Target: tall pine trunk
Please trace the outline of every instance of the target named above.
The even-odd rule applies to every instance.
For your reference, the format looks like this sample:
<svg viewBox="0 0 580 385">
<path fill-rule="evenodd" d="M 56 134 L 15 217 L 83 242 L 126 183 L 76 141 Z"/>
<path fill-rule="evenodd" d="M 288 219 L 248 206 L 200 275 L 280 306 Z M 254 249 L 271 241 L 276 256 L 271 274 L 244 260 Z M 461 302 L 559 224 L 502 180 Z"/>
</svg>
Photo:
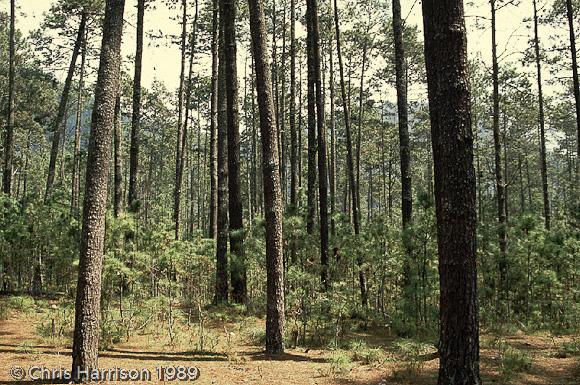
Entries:
<svg viewBox="0 0 580 385">
<path fill-rule="evenodd" d="M 545 229 L 549 230 L 551 223 L 551 214 L 548 188 L 546 152 L 545 131 L 545 120 L 544 103 L 542 83 L 541 61 L 540 50 L 538 26 L 539 22 L 537 8 L 537 1 L 533 0 L 534 18 L 534 41 L 535 57 L 537 72 L 538 100 L 539 114 L 540 146 L 540 155 L 541 171 L 544 213 L 544 221 Z"/>
<path fill-rule="evenodd" d="M 262 161 L 264 201 L 266 224 L 267 296 L 266 343 L 266 351 L 270 354 L 278 354 L 284 352 L 284 326 L 285 320 L 284 307 L 283 246 L 282 225 L 283 219 L 282 198 L 279 171 L 278 137 L 275 122 L 275 111 L 272 87 L 272 77 L 268 63 L 266 39 L 267 34 L 264 16 L 263 4 L 261 0 L 248 0 L 250 13 L 250 25 L 254 57 L 260 121 L 262 148 Z"/>
<path fill-rule="evenodd" d="M 13 141 L 15 120 L 15 56 L 16 52 L 15 41 L 15 0 L 11 0 L 10 5 L 10 21 L 9 44 L 9 74 L 7 119 L 6 120 L 6 128 L 4 140 L 4 159 L 3 182 L 3 192 L 8 195 L 11 195 L 11 190 L 13 167 L 13 151 L 14 145 Z"/>
<path fill-rule="evenodd" d="M 349 103 L 345 84 L 344 67 L 341 50 L 341 43 L 339 21 L 337 0 L 334 0 L 334 14 L 335 36 L 337 44 L 337 54 L 339 66 L 341 91 L 345 129 L 347 153 L 347 169 L 348 183 L 350 191 L 354 232 L 357 237 L 360 233 L 360 224 L 359 203 L 356 185 L 355 169 L 352 138 L 349 113 Z M 361 295 L 361 303 L 365 308 L 368 303 L 367 283 L 366 273 L 363 267 L 363 260 L 360 254 L 356 257 L 359 268 L 359 283 Z"/>
<path fill-rule="evenodd" d="M 232 290 L 232 300 L 237 303 L 246 303 L 246 270 L 243 243 L 244 238 L 243 229 L 243 206 L 241 190 L 240 149 L 239 117 L 238 104 L 238 85 L 236 59 L 237 55 L 235 23 L 236 15 L 236 5 L 234 0 L 222 0 L 221 5 L 221 15 L 223 19 L 224 43 L 224 56 L 225 79 L 227 110 L 228 192 L 230 251 L 230 271 Z"/>
<path fill-rule="evenodd" d="M 481 384 L 479 372 L 479 336 L 478 323 L 476 257 L 476 182 L 473 164 L 473 143 L 470 94 L 468 77 L 467 44 L 463 0 L 423 0 L 422 6 L 423 10 L 425 49 L 434 168 L 440 287 L 440 352 L 439 385 L 474 385 Z"/>
<path fill-rule="evenodd" d="M 105 215 L 107 204 L 107 189 L 111 148 L 111 139 L 114 122 L 116 97 L 119 89 L 121 54 L 121 44 L 123 29 L 124 0 L 107 0 L 106 5 L 99 69 L 96 88 L 89 143 L 86 175 L 85 192 L 78 272 L 78 278 L 75 309 L 75 323 L 72 354 L 73 359 L 72 368 L 73 378 L 78 378 L 80 370 L 94 369 L 98 367 L 98 354 L 100 327 L 101 278 L 104 247 L 105 225 Z"/>
<path fill-rule="evenodd" d="M 210 192 L 209 223 L 209 238 L 215 239 L 217 235 L 217 209 L 218 205 L 217 180 L 217 158 L 218 146 L 217 142 L 218 108 L 218 64 L 219 60 L 218 51 L 218 41 L 219 35 L 218 30 L 219 26 L 218 15 L 218 0 L 212 0 L 212 40 L 211 45 L 212 63 L 211 86 L 210 113 Z"/>
<path fill-rule="evenodd" d="M 491 10 L 492 56 L 493 97 L 493 131 L 495 172 L 497 200 L 498 220 L 499 224 L 498 228 L 498 232 L 500 253 L 498 266 L 500 277 L 500 282 L 499 286 L 501 298 L 505 298 L 506 292 L 505 285 L 507 284 L 506 277 L 507 262 L 506 259 L 507 235 L 506 228 L 506 191 L 503 176 L 501 155 L 500 124 L 499 120 L 500 116 L 499 75 L 499 71 L 497 54 L 496 31 L 496 0 L 490 0 Z M 499 314 L 503 312 L 498 308 Z"/>
<path fill-rule="evenodd" d="M 49 163 L 48 174 L 45 193 L 45 200 L 47 200 L 50 196 L 54 182 L 56 165 L 61 137 L 61 125 L 64 123 L 68 99 L 76 65 L 77 60 L 82 44 L 84 38 L 87 21 L 87 13 L 84 9 L 81 14 L 81 18 L 78 30 L 66 79 L 64 84 L 63 91 L 60 101 L 57 115 L 52 124 L 53 135 Z"/>
<path fill-rule="evenodd" d="M 130 210 L 135 211 L 138 209 L 136 202 L 138 198 L 138 192 L 137 194 L 138 184 L 139 161 L 140 139 L 141 103 L 141 83 L 142 71 L 143 49 L 144 21 L 145 7 L 145 0 L 138 0 L 137 5 L 137 22 L 136 43 L 135 66 L 134 70 L 132 112 L 131 132 L 129 180 L 128 203 Z"/>
<path fill-rule="evenodd" d="M 578 66 L 576 46 L 576 41 L 574 25 L 574 9 L 572 4 L 572 0 L 566 0 L 567 18 L 569 27 L 570 43 L 571 56 L 572 62 L 573 84 L 575 101 L 577 134 L 577 149 L 576 154 L 577 154 L 575 182 L 576 184 L 576 192 L 577 196 L 580 196 L 578 189 L 579 189 L 578 185 L 580 181 L 580 159 L 580 83 L 578 73 Z"/>
<path fill-rule="evenodd" d="M 122 170 L 122 129 L 120 113 L 121 113 L 121 96 L 119 92 L 116 98 L 114 120 L 113 136 L 114 152 L 114 198 L 113 202 L 114 216 L 118 217 L 121 211 L 122 193 L 122 183 L 123 179 Z"/>
<path fill-rule="evenodd" d="M 299 157 L 296 121 L 296 37 L 296 28 L 295 24 L 296 16 L 296 0 L 291 0 L 290 17 L 290 85 L 289 118 L 291 142 L 290 165 L 291 178 L 290 183 L 290 202 L 293 207 L 298 207 L 298 173 L 300 172 L 298 168 L 298 155 Z"/>
</svg>

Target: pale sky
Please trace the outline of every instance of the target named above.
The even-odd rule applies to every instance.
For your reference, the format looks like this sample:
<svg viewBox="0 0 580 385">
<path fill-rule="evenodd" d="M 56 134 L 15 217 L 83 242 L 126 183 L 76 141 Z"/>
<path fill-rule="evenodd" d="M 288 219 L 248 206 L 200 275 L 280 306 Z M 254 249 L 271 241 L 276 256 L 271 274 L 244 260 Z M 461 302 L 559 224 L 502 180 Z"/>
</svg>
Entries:
<svg viewBox="0 0 580 385">
<path fill-rule="evenodd" d="M 524 18 L 532 16 L 532 0 L 521 0 L 520 5 L 505 7 L 499 11 L 497 17 L 498 39 L 498 51 L 502 56 L 502 60 L 516 61 L 521 58 L 520 52 L 525 49 L 533 32 L 530 21 L 524 23 Z M 143 82 L 144 86 L 149 86 L 155 78 L 161 80 L 171 89 L 177 88 L 180 69 L 180 54 L 178 45 L 161 44 L 157 47 L 146 46 L 144 53 Z M 489 13 L 489 0 L 466 1 L 466 22 L 469 30 L 468 45 L 471 57 L 481 56 L 486 63 L 490 64 L 491 54 L 491 40 L 489 26 Z M 17 26 L 25 35 L 38 27 L 44 14 L 55 0 L 16 0 L 19 10 Z M 145 31 L 161 31 L 165 34 L 179 35 L 180 31 L 179 23 L 171 19 L 178 15 L 179 9 L 169 10 L 157 0 L 157 10 L 146 12 Z M 125 15 L 126 24 L 123 42 L 123 52 L 124 58 L 135 53 L 136 0 L 127 0 Z M 402 14 L 404 18 L 408 16 L 407 23 L 422 26 L 421 9 L 420 0 L 402 0 Z M 548 46 L 547 35 L 556 33 L 545 26 L 540 26 L 540 35 L 544 47 Z M 243 68 L 246 53 L 242 50 L 238 50 L 239 69 Z M 0 10 L 8 11 L 8 0 L 0 0 Z M 203 60 L 201 67 L 196 71 L 211 71 Z M 546 68 L 544 76 L 548 85 L 550 76 Z M 559 33 L 568 33 L 564 27 Z M 200 0 L 200 8 L 204 5 L 204 0 Z M 477 24 L 486 27 L 477 29 Z M 132 63 L 125 63 L 130 69 Z M 540 1 L 540 9 L 544 2 Z M 190 13 L 194 13 L 191 5 Z M 64 74 L 56 74 L 62 78 Z M 566 26 L 564 19 L 562 25 Z"/>
</svg>

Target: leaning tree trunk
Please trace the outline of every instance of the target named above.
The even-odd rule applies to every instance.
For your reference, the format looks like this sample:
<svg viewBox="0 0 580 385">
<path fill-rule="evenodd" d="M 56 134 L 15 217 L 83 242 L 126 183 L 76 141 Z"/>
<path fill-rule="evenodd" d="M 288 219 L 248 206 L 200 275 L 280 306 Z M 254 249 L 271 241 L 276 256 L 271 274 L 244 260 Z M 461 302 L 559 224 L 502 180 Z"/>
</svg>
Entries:
<svg viewBox="0 0 580 385">
<path fill-rule="evenodd" d="M 123 171 L 122 170 L 122 141 L 122 126 L 120 114 L 121 104 L 121 97 L 118 93 L 115 106 L 114 127 L 113 131 L 114 153 L 114 199 L 113 203 L 114 215 L 117 219 L 121 211 Z"/>
<path fill-rule="evenodd" d="M 337 54 L 339 66 L 341 91 L 345 129 L 347 152 L 347 168 L 348 182 L 350 190 L 354 231 L 357 237 L 360 233 L 360 226 L 359 203 L 357 194 L 354 159 L 352 137 L 349 114 L 349 108 L 348 97 L 346 92 L 344 72 L 344 66 L 341 51 L 341 44 L 339 23 L 338 8 L 337 0 L 334 0 L 334 12 L 335 34 L 337 45 Z M 368 303 L 367 283 L 366 273 L 363 267 L 363 260 L 361 255 L 357 255 L 357 261 L 359 268 L 359 281 L 361 296 L 361 303 L 365 308 Z"/>
<path fill-rule="evenodd" d="M 3 182 L 3 192 L 8 195 L 11 195 L 11 188 L 13 164 L 13 140 L 15 120 L 15 0 L 11 0 L 10 5 L 10 21 L 9 44 L 9 74 L 8 97 L 8 112 L 4 144 L 4 159 Z"/>
<path fill-rule="evenodd" d="M 228 260 L 227 256 L 228 240 L 228 160 L 227 115 L 226 74 L 225 62 L 223 46 L 224 39 L 223 34 L 223 18 L 220 18 L 219 26 L 220 30 L 219 43 L 218 106 L 217 133 L 217 220 L 216 269 L 216 303 L 227 302 L 229 289 L 228 282 Z"/>
<path fill-rule="evenodd" d="M 182 176 L 183 169 L 182 164 L 184 160 L 183 147 L 185 136 L 185 126 L 183 116 L 184 109 L 189 108 L 185 105 L 185 78 L 186 56 L 187 30 L 187 0 L 182 0 L 182 11 L 183 9 L 182 20 L 181 49 L 181 67 L 180 80 L 178 94 L 178 124 L 177 131 L 176 154 L 175 182 L 174 191 L 174 198 L 173 217 L 175 229 L 175 239 L 178 240 L 180 236 L 180 223 Z"/>
<path fill-rule="evenodd" d="M 261 0 L 248 0 L 250 13 L 250 25 L 255 65 L 256 83 L 259 109 L 262 146 L 262 160 L 265 216 L 266 220 L 267 295 L 266 344 L 266 353 L 273 354 L 283 353 L 284 349 L 284 325 L 285 321 L 284 308 L 283 247 L 282 224 L 283 220 L 282 203 L 282 195 L 279 174 L 279 166 L 278 141 L 275 122 L 275 110 L 272 89 L 272 77 L 268 61 L 266 38 L 267 34 L 264 16 L 263 4 Z"/>
<path fill-rule="evenodd" d="M 500 114 L 499 77 L 496 36 L 496 0 L 490 0 L 491 13 L 492 51 L 492 66 L 493 88 L 493 129 L 494 151 L 496 186 L 497 198 L 498 220 L 499 223 L 498 232 L 500 253 L 498 266 L 500 277 L 500 282 L 499 286 L 501 298 L 505 299 L 507 294 L 506 289 L 507 280 L 506 273 L 507 266 L 506 255 L 507 239 L 506 224 L 507 220 L 506 209 L 506 192 L 502 169 L 499 114 Z M 498 308 L 499 314 L 503 314 L 502 310 Z"/>
<path fill-rule="evenodd" d="M 538 31 L 538 24 L 537 1 L 533 0 L 534 16 L 534 38 L 535 58 L 537 70 L 538 101 L 539 105 L 539 117 L 540 139 L 540 150 L 541 170 L 542 186 L 544 210 L 544 220 L 545 229 L 550 230 L 551 220 L 550 205 L 548 187 L 547 170 L 545 132 L 545 121 L 544 102 L 542 84 L 542 77 L 541 64 L 540 49 Z"/>
<path fill-rule="evenodd" d="M 107 204 L 107 189 L 111 148 L 111 136 L 114 123 L 114 114 L 116 99 L 119 88 L 123 19 L 125 0 L 108 0 L 106 5 L 99 70 L 96 86 L 88 153 L 82 226 L 75 311 L 75 324 L 72 353 L 73 361 L 72 368 L 73 378 L 78 378 L 81 371 L 97 368 L 100 325 L 101 278 L 104 247 L 105 225 L 105 215 Z M 87 380 L 87 376 L 82 376 L 81 380 Z"/>
<path fill-rule="evenodd" d="M 329 224 L 328 221 L 328 183 L 326 150 L 326 132 L 324 124 L 323 98 L 322 94 L 320 40 L 320 36 L 318 14 L 318 0 L 307 0 L 308 43 L 312 46 L 309 49 L 308 60 L 313 62 L 307 66 L 313 70 L 312 76 L 315 89 L 317 140 L 319 187 L 320 234 L 321 278 L 322 284 L 325 289 L 329 288 L 328 276 L 329 272 L 328 261 Z"/>
<path fill-rule="evenodd" d="M 45 200 L 47 200 L 50 196 L 54 182 L 56 163 L 58 155 L 61 131 L 61 126 L 65 117 L 67 104 L 73 77 L 78 56 L 83 42 L 87 20 L 87 12 L 83 9 L 70 63 L 61 98 L 57 115 L 52 124 L 53 135 L 49 163 L 48 174 L 45 195 Z"/>
<path fill-rule="evenodd" d="M 212 0 L 213 13 L 212 18 L 212 40 L 211 44 L 212 60 L 211 90 L 210 109 L 210 176 L 210 187 L 209 228 L 209 238 L 216 239 L 217 233 L 217 209 L 218 205 L 217 180 L 217 158 L 218 146 L 217 142 L 218 108 L 218 64 L 219 60 L 218 53 L 218 40 L 219 36 L 218 31 L 219 24 L 218 19 L 218 0 Z"/>
<path fill-rule="evenodd" d="M 572 4 L 572 0 L 566 0 L 567 16 L 569 26 L 570 44 L 572 63 L 573 82 L 575 102 L 576 112 L 577 138 L 577 147 L 576 176 L 575 174 L 576 182 L 577 196 L 580 196 L 578 189 L 579 189 L 580 175 L 580 152 L 580 83 L 578 73 L 578 67 L 576 45 L 576 40 L 574 26 L 574 9 Z"/>
<path fill-rule="evenodd" d="M 232 290 L 232 300 L 237 303 L 246 303 L 246 269 L 244 257 L 243 242 L 244 238 L 243 229 L 243 208 L 241 188 L 239 115 L 238 106 L 238 87 L 236 57 L 237 56 L 235 23 L 236 15 L 236 5 L 234 0 L 224 0 L 220 2 L 223 21 L 224 41 L 223 49 L 227 108 L 228 192 L 230 243 L 230 271 Z"/>
<path fill-rule="evenodd" d="M 138 208 L 137 203 L 138 196 L 137 192 L 138 188 L 139 157 L 140 145 L 141 100 L 141 83 L 142 71 L 143 49 L 144 23 L 145 5 L 145 0 L 138 0 L 137 7 L 137 22 L 136 43 L 135 66 L 134 70 L 132 112 L 131 133 L 130 156 L 128 202 L 129 209 L 136 212 Z"/>
<path fill-rule="evenodd" d="M 439 385 L 472 385 L 481 384 L 479 372 L 479 345 L 476 260 L 476 181 L 473 163 L 473 143 L 470 94 L 468 74 L 467 47 L 463 0 L 423 0 L 424 37 L 433 153 L 440 282 L 440 354 Z"/>
<path fill-rule="evenodd" d="M 71 209 L 76 213 L 79 207 L 80 191 L 80 156 L 82 124 L 83 100 L 84 82 L 87 50 L 86 43 L 87 37 L 85 33 L 83 37 L 82 47 L 81 64 L 79 77 L 77 107 L 76 115 L 73 163 L 71 198 Z"/>
</svg>

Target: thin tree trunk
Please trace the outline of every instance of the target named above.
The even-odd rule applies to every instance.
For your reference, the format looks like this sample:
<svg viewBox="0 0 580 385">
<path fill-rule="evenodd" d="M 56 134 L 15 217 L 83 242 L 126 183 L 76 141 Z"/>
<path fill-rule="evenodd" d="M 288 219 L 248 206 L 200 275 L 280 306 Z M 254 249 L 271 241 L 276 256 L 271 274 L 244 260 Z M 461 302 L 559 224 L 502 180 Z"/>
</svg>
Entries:
<svg viewBox="0 0 580 385">
<path fill-rule="evenodd" d="M 122 156 L 121 152 L 122 142 L 122 132 L 120 111 L 121 107 L 121 96 L 119 92 L 116 99 L 115 108 L 113 135 L 114 149 L 114 202 L 113 206 L 114 210 L 114 216 L 118 217 L 121 211 L 122 199 Z"/>
<path fill-rule="evenodd" d="M 51 152 L 50 155 L 47 181 L 45 195 L 45 200 L 47 200 L 50 196 L 54 182 L 56 163 L 58 155 L 58 151 L 60 142 L 61 129 L 61 125 L 65 119 L 67 104 L 77 59 L 83 42 L 87 20 L 87 13 L 84 9 L 81 14 L 81 18 L 70 63 L 61 98 L 57 115 L 52 125 L 53 132 Z"/>
<path fill-rule="evenodd" d="M 213 13 L 212 18 L 212 41 L 211 45 L 212 57 L 211 94 L 210 106 L 211 110 L 210 125 L 210 181 L 209 234 L 209 238 L 216 239 L 217 233 L 217 209 L 218 205 L 217 180 L 217 158 L 218 146 L 217 142 L 218 98 L 218 64 L 219 60 L 218 53 L 218 28 L 219 24 L 218 17 L 218 0 L 212 0 Z"/>
<path fill-rule="evenodd" d="M 545 121 L 544 102 L 542 84 L 541 59 L 540 54 L 540 49 L 538 31 L 538 24 L 537 1 L 533 0 L 534 16 L 534 36 L 535 58 L 537 70 L 538 101 L 539 105 L 539 118 L 540 140 L 540 154 L 541 168 L 542 186 L 544 209 L 544 224 L 546 229 L 550 230 L 551 220 L 550 205 L 548 188 L 546 152 L 545 133 Z"/>
<path fill-rule="evenodd" d="M 139 157 L 140 145 L 141 98 L 141 85 L 143 50 L 144 20 L 145 8 L 145 0 L 138 0 L 137 5 L 137 21 L 136 44 L 135 66 L 134 70 L 132 112 L 131 142 L 130 149 L 130 163 L 129 180 L 128 203 L 130 210 L 135 211 L 139 209 L 136 203 L 138 196 L 137 192 L 138 188 Z"/>
<path fill-rule="evenodd" d="M 506 253 L 507 243 L 506 220 L 506 198 L 505 183 L 503 177 L 501 154 L 500 127 L 500 106 L 499 83 L 499 71 L 497 54 L 496 31 L 496 0 L 490 0 L 491 12 L 492 54 L 493 99 L 493 129 L 494 151 L 495 172 L 498 216 L 498 233 L 500 253 L 498 266 L 500 278 L 500 294 L 502 299 L 506 299 L 507 269 Z M 504 309 L 498 309 L 498 314 L 501 315 L 505 313 Z"/>
<path fill-rule="evenodd" d="M 181 200 L 182 178 L 182 164 L 184 160 L 183 147 L 185 136 L 185 124 L 183 116 L 184 110 L 188 108 L 185 104 L 185 79 L 186 57 L 187 29 L 187 0 L 182 0 L 182 23 L 181 46 L 181 70 L 178 94 L 178 123 L 177 132 L 175 182 L 174 191 L 174 208 L 173 217 L 175 228 L 175 232 L 174 236 L 177 241 L 180 237 L 180 214 Z"/>
<path fill-rule="evenodd" d="M 577 187 L 580 181 L 580 159 L 580 84 L 578 72 L 578 67 L 576 45 L 576 41 L 574 25 L 574 9 L 572 4 L 572 0 L 566 0 L 567 18 L 569 27 L 570 41 L 570 46 L 572 62 L 573 84 L 575 101 L 577 134 L 577 149 L 576 154 L 577 154 L 575 182 Z"/>
<path fill-rule="evenodd" d="M 219 27 L 220 29 L 219 44 L 218 104 L 217 137 L 217 222 L 216 269 L 216 303 L 227 302 L 229 289 L 228 280 L 228 259 L 227 255 L 228 243 L 228 158 L 227 117 L 226 70 L 226 66 L 223 47 L 224 43 L 224 31 L 223 24 L 224 20 L 220 16 Z"/>
<path fill-rule="evenodd" d="M 12 177 L 13 169 L 13 159 L 14 145 L 13 141 L 15 120 L 15 57 L 16 53 L 15 40 L 15 0 L 10 0 L 10 21 L 9 44 L 9 74 L 8 97 L 8 107 L 7 111 L 8 115 L 6 121 L 7 122 L 4 140 L 4 159 L 3 182 L 3 192 L 10 196 L 11 194 Z"/>
<path fill-rule="evenodd" d="M 463 0 L 423 0 L 422 6 L 423 10 L 425 50 L 435 177 L 435 191 L 440 282 L 440 352 L 439 385 L 481 385 L 479 371 L 479 344 L 476 259 L 476 182 L 473 164 L 473 138 L 471 124 L 471 107 L 468 74 L 467 47 Z"/>
<path fill-rule="evenodd" d="M 75 323 L 72 354 L 73 359 L 72 368 L 73 378 L 78 378 L 81 371 L 98 368 L 98 351 L 100 328 L 101 277 L 103 258 L 105 227 L 105 216 L 107 197 L 107 188 L 111 150 L 111 136 L 114 123 L 114 113 L 115 101 L 119 88 L 123 19 L 125 0 L 107 0 L 106 5 L 99 70 L 95 92 L 95 97 L 88 151 L 85 191 L 85 201 L 83 209 L 83 223 L 81 235 L 75 314 Z M 88 380 L 85 374 L 81 380 Z"/>
<path fill-rule="evenodd" d="M 277 137 L 275 122 L 275 110 L 272 89 L 272 79 L 268 62 L 266 40 L 266 30 L 262 0 L 248 0 L 250 12 L 250 25 L 254 55 L 261 132 L 263 160 L 264 202 L 266 217 L 267 298 L 266 341 L 266 351 L 270 354 L 278 354 L 284 352 L 284 325 L 285 321 L 284 306 L 283 247 L 282 224 L 283 219 L 282 204 L 282 195 L 279 174 L 279 159 Z"/>
<path fill-rule="evenodd" d="M 75 136 L 73 160 L 73 166 L 71 196 L 71 209 L 76 212 L 79 208 L 80 192 L 80 152 L 81 142 L 82 124 L 83 102 L 84 81 L 87 49 L 86 44 L 86 33 L 83 37 L 80 73 L 79 78 L 78 93 L 76 117 L 75 130 Z"/>
<path fill-rule="evenodd" d="M 343 106 L 347 153 L 347 168 L 348 180 L 350 187 L 350 194 L 352 201 L 352 211 L 354 230 L 356 236 L 360 235 L 360 225 L 359 204 L 357 194 L 355 175 L 355 170 L 353 148 L 349 112 L 348 99 L 346 91 L 344 75 L 344 68 L 341 51 L 341 47 L 339 21 L 337 0 L 334 0 L 334 12 L 335 34 L 337 45 L 337 54 L 339 66 L 341 90 Z M 361 303 L 365 308 L 368 303 L 367 282 L 365 270 L 363 268 L 363 263 L 362 256 L 358 254 L 357 261 L 359 268 L 359 281 L 361 296 Z"/>
<path fill-rule="evenodd" d="M 236 59 L 237 55 L 235 23 L 236 15 L 236 5 L 234 0 L 224 0 L 220 2 L 224 29 L 224 60 L 227 109 L 228 191 L 229 195 L 228 204 L 229 209 L 230 251 L 230 271 L 232 290 L 232 300 L 236 303 L 246 303 L 247 290 L 245 257 L 243 247 L 244 236 L 243 231 L 243 206 L 241 190 L 240 149 L 239 117 L 238 104 L 238 85 Z"/>
<path fill-rule="evenodd" d="M 298 156 L 299 156 L 297 135 L 296 128 L 296 41 L 296 35 L 295 28 L 296 12 L 295 7 L 296 0 L 291 0 L 290 21 L 290 41 L 290 91 L 289 118 L 291 141 L 291 152 L 290 156 L 291 170 L 290 203 L 295 209 L 298 205 L 298 175 L 299 171 L 298 166 Z"/>
<path fill-rule="evenodd" d="M 316 159 L 317 153 L 317 149 L 316 126 L 317 122 L 316 111 L 316 83 L 314 63 L 314 54 L 311 27 L 311 22 L 307 21 L 307 29 L 308 31 L 306 40 L 307 62 L 307 118 L 308 140 L 308 170 L 307 203 L 307 233 L 311 235 L 314 233 L 314 224 L 316 212 L 316 193 L 317 163 Z M 307 10 L 307 19 L 310 17 Z M 307 0 L 307 6 L 311 3 Z"/>
<path fill-rule="evenodd" d="M 330 139 L 331 143 L 329 169 L 330 204 L 331 220 L 331 233 L 334 237 L 336 233 L 335 212 L 336 208 L 336 133 L 335 108 L 335 100 L 334 65 L 332 42 L 333 31 L 332 28 L 332 23 L 329 23 L 329 40 L 328 44 L 329 62 L 329 81 L 330 103 L 330 117 L 329 121 L 330 129 Z M 332 13 L 332 2 L 329 8 L 329 12 Z M 330 13 L 329 18 L 333 17 Z"/>
</svg>

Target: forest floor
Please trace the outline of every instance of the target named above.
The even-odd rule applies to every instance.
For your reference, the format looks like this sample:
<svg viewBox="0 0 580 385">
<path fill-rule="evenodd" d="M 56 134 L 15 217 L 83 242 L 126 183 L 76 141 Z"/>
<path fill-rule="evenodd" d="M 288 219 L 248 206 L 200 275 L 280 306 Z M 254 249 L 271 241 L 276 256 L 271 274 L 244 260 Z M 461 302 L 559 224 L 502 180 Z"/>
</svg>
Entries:
<svg viewBox="0 0 580 385">
<path fill-rule="evenodd" d="M 168 343 L 161 330 L 132 335 L 128 340 L 122 339 L 100 354 L 99 366 L 103 368 L 148 369 L 152 372 L 152 382 L 131 382 L 135 384 L 186 383 L 177 381 L 159 381 L 156 375 L 156 366 L 196 366 L 200 371 L 200 377 L 192 383 L 218 385 L 242 384 L 285 385 L 299 384 L 318 385 L 336 384 L 342 385 L 436 384 L 438 363 L 433 345 L 424 344 L 424 348 L 405 348 L 410 342 L 390 336 L 385 329 L 343 336 L 343 340 L 358 341 L 353 345 L 358 347 L 343 350 L 291 348 L 281 357 L 264 356 L 261 344 L 252 334 L 263 328 L 263 320 L 253 317 L 231 319 L 216 317 L 207 322 L 201 335 L 198 324 L 175 326 L 174 343 Z M 567 385 L 577 384 L 580 377 L 580 359 L 578 355 L 578 336 L 525 335 L 517 334 L 500 337 L 484 334 L 481 341 L 481 368 L 484 384 Z M 54 307 L 46 310 L 5 312 L 4 320 L 0 320 L 0 384 L 53 383 L 49 381 L 15 380 L 10 375 L 11 368 L 38 366 L 49 368 L 70 368 L 71 362 L 70 339 L 45 337 L 39 331 L 51 327 Z M 192 339 L 198 340 L 200 335 L 204 336 L 206 352 L 196 353 L 186 347 L 192 345 Z"/>
</svg>

